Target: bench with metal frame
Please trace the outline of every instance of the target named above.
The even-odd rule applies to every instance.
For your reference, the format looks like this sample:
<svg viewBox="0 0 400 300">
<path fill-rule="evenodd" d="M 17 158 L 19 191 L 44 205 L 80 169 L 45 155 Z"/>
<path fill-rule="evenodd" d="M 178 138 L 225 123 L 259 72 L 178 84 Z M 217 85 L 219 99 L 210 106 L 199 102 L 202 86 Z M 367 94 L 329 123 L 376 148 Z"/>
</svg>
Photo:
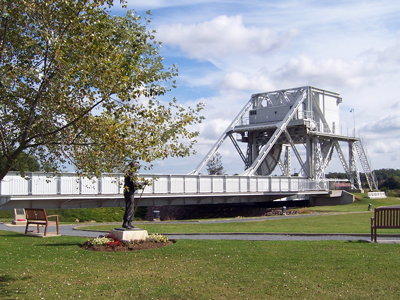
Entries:
<svg viewBox="0 0 400 300">
<path fill-rule="evenodd" d="M 371 243 L 372 241 L 376 242 L 377 238 L 377 229 L 400 229 L 400 206 L 394 207 L 379 207 L 374 209 L 374 217 L 371 218 Z"/>
<path fill-rule="evenodd" d="M 27 234 L 28 230 L 28 225 L 33 224 L 37 225 L 37 233 L 40 233 L 40 227 L 38 226 L 45 226 L 44 232 L 44 236 L 45 236 L 49 233 L 55 233 L 46 231 L 48 230 L 48 226 L 53 225 L 57 226 L 56 227 L 56 232 L 58 236 L 59 234 L 59 216 L 57 215 L 47 215 L 45 209 L 41 208 L 25 208 L 26 218 L 27 223 L 26 224 L 25 234 Z M 51 221 L 47 218 L 53 218 L 51 217 L 55 217 L 55 221 Z"/>
</svg>

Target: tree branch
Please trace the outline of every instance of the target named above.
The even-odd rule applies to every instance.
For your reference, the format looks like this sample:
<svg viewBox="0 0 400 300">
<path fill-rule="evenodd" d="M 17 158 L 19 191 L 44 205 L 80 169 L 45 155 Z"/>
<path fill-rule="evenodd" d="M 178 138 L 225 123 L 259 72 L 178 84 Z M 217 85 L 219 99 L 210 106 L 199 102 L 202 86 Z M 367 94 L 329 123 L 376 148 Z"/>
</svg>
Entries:
<svg viewBox="0 0 400 300">
<path fill-rule="evenodd" d="M 8 23 L 8 17 L 4 17 L 2 17 L 2 22 L 1 26 L 0 39 L 1 46 L 0 53 L 0 61 L 2 61 L 4 49 L 6 42 L 6 35 Z M 3 16 L 4 16 L 4 9 L 3 11 Z"/>
<path fill-rule="evenodd" d="M 105 95 L 101 100 L 94 104 L 90 107 L 87 109 L 76 118 L 70 122 L 61 127 L 57 129 L 43 134 L 32 136 L 28 141 L 28 142 L 36 138 L 40 137 L 44 137 L 53 135 L 64 130 L 68 128 L 80 120 L 85 116 L 91 111 L 106 100 L 106 99 Z M 112 93 L 113 95 L 113 90 L 117 85 L 119 82 L 119 80 L 117 80 L 117 81 L 110 92 L 111 93 L 107 96 L 109 97 Z"/>
</svg>

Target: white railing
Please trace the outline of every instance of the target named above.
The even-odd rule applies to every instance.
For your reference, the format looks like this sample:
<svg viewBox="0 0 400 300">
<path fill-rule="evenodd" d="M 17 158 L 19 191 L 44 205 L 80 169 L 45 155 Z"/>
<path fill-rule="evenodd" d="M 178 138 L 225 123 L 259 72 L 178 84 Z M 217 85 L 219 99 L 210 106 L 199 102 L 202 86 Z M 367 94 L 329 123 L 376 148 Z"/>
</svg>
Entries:
<svg viewBox="0 0 400 300">
<path fill-rule="evenodd" d="M 328 182 L 318 182 L 304 178 L 294 177 L 240 176 L 184 175 L 163 175 L 141 174 L 140 176 L 152 183 L 143 190 L 144 195 L 179 194 L 183 195 L 194 194 L 220 194 L 227 193 L 231 194 L 250 193 L 276 193 L 295 192 L 320 191 L 329 189 Z M 43 173 L 28 173 L 24 179 L 17 174 L 10 172 L 0 183 L 0 196 L 49 195 L 112 195 L 123 194 L 124 174 L 105 174 L 98 178 L 91 179 L 78 177 L 75 173 L 63 173 L 62 176 L 50 177 Z"/>
</svg>

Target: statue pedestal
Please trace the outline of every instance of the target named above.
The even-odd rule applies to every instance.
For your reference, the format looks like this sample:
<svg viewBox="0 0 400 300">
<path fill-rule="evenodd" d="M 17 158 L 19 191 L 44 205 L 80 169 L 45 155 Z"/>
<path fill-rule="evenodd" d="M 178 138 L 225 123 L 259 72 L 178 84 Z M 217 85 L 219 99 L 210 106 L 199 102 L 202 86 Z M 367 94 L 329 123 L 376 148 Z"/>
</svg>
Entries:
<svg viewBox="0 0 400 300">
<path fill-rule="evenodd" d="M 148 231 L 137 228 L 133 229 L 126 229 L 122 228 L 120 229 L 116 229 L 111 231 L 110 234 L 120 240 L 132 241 L 135 240 L 146 240 L 148 237 Z"/>
<path fill-rule="evenodd" d="M 12 225 L 26 225 L 27 221 L 19 221 L 13 220 L 12 223 Z"/>
</svg>

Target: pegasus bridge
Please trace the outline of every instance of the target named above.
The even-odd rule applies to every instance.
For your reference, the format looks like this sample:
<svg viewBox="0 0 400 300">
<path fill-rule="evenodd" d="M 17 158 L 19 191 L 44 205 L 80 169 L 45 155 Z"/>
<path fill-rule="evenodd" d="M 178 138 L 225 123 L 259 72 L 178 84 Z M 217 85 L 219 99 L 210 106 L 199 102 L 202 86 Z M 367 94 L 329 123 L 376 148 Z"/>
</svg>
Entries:
<svg viewBox="0 0 400 300">
<path fill-rule="evenodd" d="M 324 203 L 348 203 L 349 198 L 332 191 L 335 180 L 326 179 L 325 174 L 334 153 L 336 152 L 347 176 L 347 182 L 341 185 L 348 185 L 353 189 L 362 189 L 358 166 L 359 160 L 367 179 L 369 189 L 373 191 L 378 189 L 375 177 L 370 168 L 361 140 L 355 136 L 342 135 L 339 131 L 339 106 L 342 101 L 340 94 L 308 86 L 297 88 L 254 94 L 224 132 L 198 166 L 188 175 L 162 175 L 140 174 L 152 184 L 137 192 L 141 206 L 185 205 L 242 203 L 262 203 L 284 198 L 291 200 L 304 199 L 315 201 L 325 199 Z M 76 208 L 124 206 L 123 189 L 124 174 L 103 174 L 100 178 L 82 178 L 73 173 L 65 173 L 54 176 L 42 173 L 28 173 L 23 177 L 11 171 L 0 183 L 0 210 L 32 207 L 51 208 Z M 201 175 L 201 171 L 226 140 L 231 140 L 244 166 L 244 172 L 239 175 Z M 292 153 L 301 167 L 298 174 L 292 176 L 291 165 Z M 280 170 L 283 176 L 272 176 L 271 174 Z M 239 143 L 245 143 L 246 152 L 242 151 Z M 347 157 L 343 151 L 342 147 L 348 150 Z"/>
</svg>

